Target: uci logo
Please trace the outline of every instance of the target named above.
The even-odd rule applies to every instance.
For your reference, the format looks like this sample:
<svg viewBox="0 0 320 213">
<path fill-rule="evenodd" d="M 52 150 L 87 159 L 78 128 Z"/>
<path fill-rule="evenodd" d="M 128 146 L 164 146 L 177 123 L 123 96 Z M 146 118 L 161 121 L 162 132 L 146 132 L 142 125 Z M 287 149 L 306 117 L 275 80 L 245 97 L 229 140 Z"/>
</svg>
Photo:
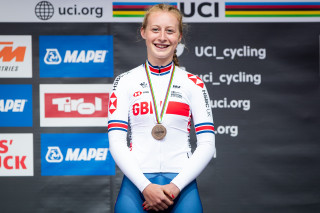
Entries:
<svg viewBox="0 0 320 213">
<path fill-rule="evenodd" d="M 190 5 L 186 6 L 187 2 L 181 2 L 180 5 L 180 9 L 184 16 L 185 17 L 189 18 L 197 15 L 204 18 L 215 17 L 219 17 L 219 3 L 217 2 L 203 2 L 199 3 L 194 2 L 190 2 Z"/>
</svg>

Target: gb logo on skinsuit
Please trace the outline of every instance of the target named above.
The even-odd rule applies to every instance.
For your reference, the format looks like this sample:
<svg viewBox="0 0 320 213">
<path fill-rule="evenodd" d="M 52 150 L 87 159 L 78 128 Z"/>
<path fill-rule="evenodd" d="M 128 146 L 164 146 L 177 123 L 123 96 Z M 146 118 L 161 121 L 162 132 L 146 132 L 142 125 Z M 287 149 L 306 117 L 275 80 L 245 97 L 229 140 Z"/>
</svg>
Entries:
<svg viewBox="0 0 320 213">
<path fill-rule="evenodd" d="M 59 163 L 63 161 L 63 156 L 59 147 L 55 146 L 51 146 L 53 147 L 48 147 L 48 151 L 46 155 L 46 158 L 47 162 L 54 163 Z"/>
<path fill-rule="evenodd" d="M 57 49 L 46 49 L 46 54 L 44 58 L 44 62 L 49 65 L 52 64 L 60 64 L 61 62 L 61 57 Z"/>
</svg>

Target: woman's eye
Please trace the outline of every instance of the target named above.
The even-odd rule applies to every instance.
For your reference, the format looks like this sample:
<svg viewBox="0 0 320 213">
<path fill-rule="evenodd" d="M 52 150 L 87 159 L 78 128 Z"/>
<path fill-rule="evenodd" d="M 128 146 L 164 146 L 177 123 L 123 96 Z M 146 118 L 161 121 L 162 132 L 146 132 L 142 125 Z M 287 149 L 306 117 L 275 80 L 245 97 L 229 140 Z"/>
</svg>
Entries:
<svg viewBox="0 0 320 213">
<path fill-rule="evenodd" d="M 156 28 L 153 28 L 152 30 L 153 32 L 157 32 L 160 31 Z"/>
<path fill-rule="evenodd" d="M 167 31 L 169 34 L 174 33 L 174 30 L 168 29 Z"/>
</svg>

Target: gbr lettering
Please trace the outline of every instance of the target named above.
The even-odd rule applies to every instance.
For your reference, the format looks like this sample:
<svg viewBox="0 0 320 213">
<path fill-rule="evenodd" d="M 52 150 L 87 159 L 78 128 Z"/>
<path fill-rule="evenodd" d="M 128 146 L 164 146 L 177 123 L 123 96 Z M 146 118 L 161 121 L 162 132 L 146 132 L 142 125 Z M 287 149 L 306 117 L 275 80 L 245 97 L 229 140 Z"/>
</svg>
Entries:
<svg viewBox="0 0 320 213">
<path fill-rule="evenodd" d="M 149 114 L 147 113 L 153 114 L 152 103 L 150 102 L 139 102 L 141 103 L 137 103 L 133 104 L 133 109 L 132 107 L 133 115 L 136 116 L 140 114 L 141 115 Z"/>
</svg>

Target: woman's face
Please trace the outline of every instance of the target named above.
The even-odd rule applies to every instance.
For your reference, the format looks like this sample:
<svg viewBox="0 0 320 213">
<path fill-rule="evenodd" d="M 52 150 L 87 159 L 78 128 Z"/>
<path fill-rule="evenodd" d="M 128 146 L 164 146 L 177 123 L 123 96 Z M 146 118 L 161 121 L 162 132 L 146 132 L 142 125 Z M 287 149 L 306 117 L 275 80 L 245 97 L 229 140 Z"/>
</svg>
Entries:
<svg viewBox="0 0 320 213">
<path fill-rule="evenodd" d="M 162 66 L 166 65 L 172 61 L 174 52 L 177 46 L 180 41 L 182 36 L 179 31 L 179 22 L 175 14 L 168 12 L 158 11 L 160 12 L 153 12 L 149 14 L 148 20 L 147 24 L 146 29 L 141 28 L 141 35 L 146 41 L 148 59 L 153 65 Z"/>
</svg>

